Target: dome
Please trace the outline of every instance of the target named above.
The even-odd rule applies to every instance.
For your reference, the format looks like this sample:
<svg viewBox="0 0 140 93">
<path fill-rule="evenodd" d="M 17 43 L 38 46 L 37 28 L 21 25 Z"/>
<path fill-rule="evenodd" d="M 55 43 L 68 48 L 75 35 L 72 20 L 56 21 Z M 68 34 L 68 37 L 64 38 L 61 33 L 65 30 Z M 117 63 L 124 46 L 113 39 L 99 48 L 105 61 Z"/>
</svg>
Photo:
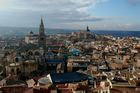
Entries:
<svg viewBox="0 0 140 93">
<path fill-rule="evenodd" d="M 31 35 L 35 34 L 31 31 L 30 34 Z"/>
</svg>

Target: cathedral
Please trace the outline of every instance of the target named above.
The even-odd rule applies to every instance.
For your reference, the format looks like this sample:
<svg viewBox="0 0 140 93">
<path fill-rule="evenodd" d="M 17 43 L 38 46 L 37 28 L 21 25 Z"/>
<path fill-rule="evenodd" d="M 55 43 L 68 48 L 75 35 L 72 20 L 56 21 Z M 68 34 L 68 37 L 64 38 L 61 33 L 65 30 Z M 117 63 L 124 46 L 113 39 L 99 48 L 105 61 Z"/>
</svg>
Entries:
<svg viewBox="0 0 140 93">
<path fill-rule="evenodd" d="M 42 19 L 41 17 L 41 21 L 39 29 L 39 34 L 35 34 L 31 31 L 29 35 L 25 36 L 25 43 L 30 44 L 36 44 L 37 46 L 37 44 L 42 47 L 46 46 L 46 38 L 44 24 Z"/>
</svg>

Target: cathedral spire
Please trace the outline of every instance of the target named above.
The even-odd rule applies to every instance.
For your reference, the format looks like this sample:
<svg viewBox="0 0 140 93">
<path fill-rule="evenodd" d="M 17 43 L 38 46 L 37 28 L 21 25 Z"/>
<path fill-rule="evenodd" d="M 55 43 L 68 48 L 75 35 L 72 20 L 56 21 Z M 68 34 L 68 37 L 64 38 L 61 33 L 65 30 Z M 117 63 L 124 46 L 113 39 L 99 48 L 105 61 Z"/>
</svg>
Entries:
<svg viewBox="0 0 140 93">
<path fill-rule="evenodd" d="M 43 47 L 46 46 L 46 38 L 44 25 L 43 20 L 41 17 L 41 21 L 39 29 L 39 45 Z"/>
<path fill-rule="evenodd" d="M 44 27 L 43 19 L 41 17 L 41 25 L 43 25 Z"/>
<path fill-rule="evenodd" d="M 87 32 L 90 32 L 90 30 L 88 26 L 87 27 Z"/>
<path fill-rule="evenodd" d="M 41 17 L 41 22 L 39 30 L 39 34 L 41 35 L 45 34 L 45 30 L 43 20 Z"/>
</svg>

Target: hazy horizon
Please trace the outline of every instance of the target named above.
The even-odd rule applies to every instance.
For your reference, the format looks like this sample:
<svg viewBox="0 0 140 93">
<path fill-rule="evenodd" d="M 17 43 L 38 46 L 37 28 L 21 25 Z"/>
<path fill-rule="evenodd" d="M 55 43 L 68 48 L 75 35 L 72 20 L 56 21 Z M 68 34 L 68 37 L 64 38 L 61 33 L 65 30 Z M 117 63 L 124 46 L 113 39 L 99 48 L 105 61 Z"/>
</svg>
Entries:
<svg viewBox="0 0 140 93">
<path fill-rule="evenodd" d="M 34 32 L 34 34 L 38 34 L 39 32 L 39 28 L 37 27 L 0 27 L 0 37 L 4 38 L 8 38 L 10 37 L 12 38 L 16 36 L 17 37 L 23 38 L 30 33 L 30 31 Z M 96 30 L 90 29 L 90 31 L 95 33 L 96 34 L 105 35 L 109 35 L 122 37 L 131 36 L 140 37 L 140 31 L 131 31 L 115 30 Z M 57 34 L 68 34 L 74 32 L 81 31 L 78 29 L 60 29 L 49 28 L 45 29 L 45 31 L 46 35 Z M 82 30 L 86 30 L 86 28 L 84 29 L 80 29 Z"/>
<path fill-rule="evenodd" d="M 140 30 L 132 30 L 118 29 L 100 29 L 88 28 L 92 31 L 95 31 L 93 30 L 98 31 L 140 31 Z M 82 29 L 81 27 L 81 29 L 77 28 L 52 28 L 54 27 L 50 28 L 52 27 L 48 28 L 45 27 L 46 31 L 48 29 L 54 30 L 52 29 L 63 30 L 76 30 L 74 31 L 86 30 L 87 25 L 86 27 L 85 25 L 85 28 Z M 33 29 L 39 29 L 39 25 L 38 27 L 23 27 L 9 26 L 0 26 L 0 28 L 20 28 Z"/>
</svg>

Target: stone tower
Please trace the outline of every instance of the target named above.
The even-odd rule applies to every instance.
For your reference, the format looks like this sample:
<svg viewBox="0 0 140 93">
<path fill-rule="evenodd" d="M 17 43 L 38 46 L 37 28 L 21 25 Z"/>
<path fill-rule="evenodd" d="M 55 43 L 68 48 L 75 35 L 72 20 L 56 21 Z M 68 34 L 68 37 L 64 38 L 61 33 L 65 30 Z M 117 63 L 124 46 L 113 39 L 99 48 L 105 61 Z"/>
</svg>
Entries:
<svg viewBox="0 0 140 93">
<path fill-rule="evenodd" d="M 90 30 L 88 26 L 87 27 L 87 32 L 90 32 Z"/>
<path fill-rule="evenodd" d="M 39 46 L 44 47 L 46 46 L 46 38 L 44 25 L 42 18 L 41 19 L 41 23 L 39 29 Z"/>
</svg>

